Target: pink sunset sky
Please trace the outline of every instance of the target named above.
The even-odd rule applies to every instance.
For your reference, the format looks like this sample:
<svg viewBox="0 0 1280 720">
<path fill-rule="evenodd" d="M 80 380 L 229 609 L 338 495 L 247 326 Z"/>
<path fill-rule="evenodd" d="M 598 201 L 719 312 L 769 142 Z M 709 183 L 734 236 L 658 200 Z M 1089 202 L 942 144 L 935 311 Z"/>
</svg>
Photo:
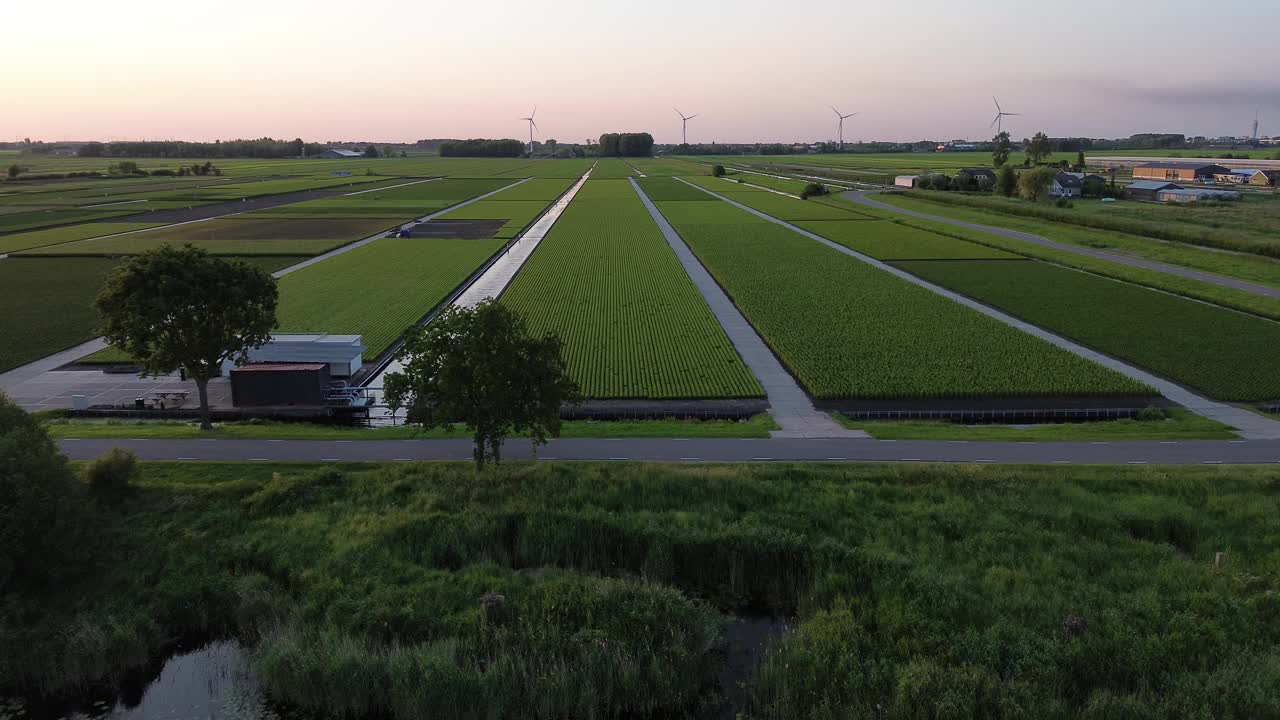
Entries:
<svg viewBox="0 0 1280 720">
<path fill-rule="evenodd" d="M 15 0 L 0 10 L 4 59 L 0 64 L 0 139 L 221 139 L 268 136 L 401 142 L 440 137 L 524 137 L 523 117 L 537 104 L 540 137 L 579 142 L 607 131 L 650 131 L 659 142 L 679 142 L 680 122 L 671 106 L 701 116 L 689 123 L 690 142 L 814 141 L 835 138 L 835 119 L 828 105 L 860 114 L 845 123 L 846 140 L 989 138 L 993 93 L 1009 111 L 1024 113 L 1005 122 L 1016 139 L 1042 130 L 1054 136 L 1116 137 L 1138 132 L 1181 132 L 1190 135 L 1246 135 L 1259 109 L 1263 135 L 1280 134 L 1279 1 L 1242 0 L 1226 3 L 1174 0 L 1159 4 L 1088 0 L 1063 3 L 926 1 L 892 3 L 666 0 L 632 3 L 567 0 L 541 2 L 300 2 L 273 0 L 204 2 Z"/>
</svg>

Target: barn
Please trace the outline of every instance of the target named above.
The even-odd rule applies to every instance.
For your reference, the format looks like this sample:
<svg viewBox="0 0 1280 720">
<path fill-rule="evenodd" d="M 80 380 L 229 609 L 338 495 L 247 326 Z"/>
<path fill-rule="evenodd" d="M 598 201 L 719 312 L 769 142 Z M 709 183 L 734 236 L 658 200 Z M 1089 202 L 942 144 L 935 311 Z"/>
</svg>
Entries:
<svg viewBox="0 0 1280 720">
<path fill-rule="evenodd" d="M 1220 165 L 1191 162 L 1153 162 L 1136 166 L 1133 171 L 1133 177 L 1137 180 L 1161 180 L 1170 181 L 1193 182 L 1204 180 L 1213 180 L 1216 175 L 1229 173 L 1230 169 Z"/>
<path fill-rule="evenodd" d="M 895 187 L 904 188 L 912 188 L 916 187 L 919 175 L 900 175 L 895 177 Z"/>
<path fill-rule="evenodd" d="M 364 157 L 363 153 L 351 150 L 341 149 L 332 149 L 332 148 L 312 157 L 324 159 L 352 159 Z"/>
<path fill-rule="evenodd" d="M 1131 199 L 1140 200 L 1155 201 L 1159 192 L 1169 190 L 1174 190 L 1183 189 L 1178 184 L 1168 182 L 1144 180 L 1132 183 L 1126 187 L 1126 193 Z"/>
</svg>

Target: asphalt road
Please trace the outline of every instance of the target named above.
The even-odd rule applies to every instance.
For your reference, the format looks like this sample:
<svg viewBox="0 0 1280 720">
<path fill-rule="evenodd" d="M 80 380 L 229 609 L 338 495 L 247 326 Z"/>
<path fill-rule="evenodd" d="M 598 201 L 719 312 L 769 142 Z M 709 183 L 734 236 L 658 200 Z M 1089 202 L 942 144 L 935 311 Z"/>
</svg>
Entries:
<svg viewBox="0 0 1280 720">
<path fill-rule="evenodd" d="M 768 439 L 628 438 L 624 439 L 558 439 L 539 449 L 535 457 L 544 460 L 707 462 L 830 461 L 1026 463 L 1057 464 L 1280 464 L 1280 440 L 1097 442 L 1015 442 L 774 438 Z M 68 439 L 59 441 L 66 455 L 77 460 L 93 459 L 113 447 L 127 448 L 144 460 L 231 461 L 377 461 L 470 460 L 471 442 L 462 437 L 445 439 L 324 441 L 232 439 Z M 507 459 L 533 458 L 528 441 L 512 439 L 503 448 Z"/>
</svg>

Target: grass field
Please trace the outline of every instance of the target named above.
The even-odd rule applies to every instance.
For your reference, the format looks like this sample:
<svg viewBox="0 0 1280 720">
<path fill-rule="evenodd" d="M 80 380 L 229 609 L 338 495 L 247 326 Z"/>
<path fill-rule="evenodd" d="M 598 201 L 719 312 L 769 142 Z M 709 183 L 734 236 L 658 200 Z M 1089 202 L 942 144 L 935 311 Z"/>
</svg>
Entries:
<svg viewBox="0 0 1280 720">
<path fill-rule="evenodd" d="M 821 400 L 960 397 L 1071 396 L 1149 394 L 1149 389 L 978 313 L 840 253 L 799 234 L 722 203 L 675 201 L 657 205 L 764 339 L 811 394 Z"/>
<path fill-rule="evenodd" d="M 627 180 L 589 180 L 504 293 L 501 300 L 525 317 L 534 333 L 554 331 L 563 339 L 570 374 L 580 385 L 585 396 L 596 398 L 712 398 L 764 396 L 761 388 L 741 360 Z"/>
<path fill-rule="evenodd" d="M 1069 269 L 1037 262 L 941 262 L 900 262 L 907 271 L 974 298 L 1105 353 L 1126 360 L 1224 401 L 1254 401 L 1280 399 L 1280 323 L 1250 316 Z"/>
<path fill-rule="evenodd" d="M 826 220 L 822 221 L 795 221 L 797 226 L 871 257 L 882 260 L 929 259 L 1022 259 L 1018 255 L 888 221 L 878 220 Z"/>
<path fill-rule="evenodd" d="M 1154 440 L 1237 439 L 1238 435 L 1228 426 L 1182 409 L 1172 409 L 1167 418 L 1153 420 L 1122 419 L 1091 422 L 1049 423 L 1026 425 L 962 424 L 943 421 L 924 421 L 902 420 L 874 421 L 847 418 L 839 413 L 833 413 L 836 420 L 849 429 L 863 430 L 878 439 L 1020 442 L 1106 441 L 1111 442 Z"/>
<path fill-rule="evenodd" d="M 158 226 L 154 223 L 103 222 L 99 223 L 90 222 L 83 224 L 9 235 L 0 235 L 0 253 L 9 253 L 73 242 L 88 238 L 127 232 Z"/>
<path fill-rule="evenodd" d="M 476 478 L 462 464 L 329 465 L 155 463 L 144 465 L 136 490 L 118 502 L 93 505 L 91 525 L 62 540 L 76 549 L 55 584 L 18 583 L 0 608 L 0 686 L 62 688 L 140 664 L 172 637 L 219 634 L 252 639 L 251 665 L 272 697 L 308 714 L 386 717 L 640 717 L 709 718 L 983 717 L 1258 718 L 1280 715 L 1279 516 L 1272 472 L 1261 468 L 1074 468 L 973 466 L 513 464 Z M 716 682 L 739 617 L 786 617 L 787 631 L 764 646 L 761 665 Z M 726 706 L 735 681 L 744 684 L 740 707 Z"/>
<path fill-rule="evenodd" d="M 390 347 L 406 330 L 424 317 L 501 246 L 503 242 L 495 240 L 453 240 L 384 238 L 287 275 L 279 280 L 278 332 L 286 333 L 361 334 L 366 347 L 365 360 L 372 360 Z"/>
</svg>

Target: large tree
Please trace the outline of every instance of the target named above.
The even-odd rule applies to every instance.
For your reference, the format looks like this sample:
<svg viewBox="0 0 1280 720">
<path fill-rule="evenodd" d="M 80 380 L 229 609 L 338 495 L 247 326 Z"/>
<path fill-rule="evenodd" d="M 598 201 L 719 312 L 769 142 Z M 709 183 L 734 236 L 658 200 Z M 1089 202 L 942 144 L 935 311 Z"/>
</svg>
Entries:
<svg viewBox="0 0 1280 720">
<path fill-rule="evenodd" d="M 523 320 L 503 305 L 489 299 L 470 309 L 450 308 L 426 326 L 411 330 L 399 358 L 405 370 L 387 375 L 384 385 L 385 402 L 394 409 L 407 408 L 407 423 L 430 427 L 466 423 L 474 437 L 473 457 L 478 471 L 488 459 L 499 463 L 504 438 L 513 432 L 528 433 L 536 445 L 559 433 L 561 404 L 580 402 L 577 385 L 567 375 L 559 338 L 554 333 L 532 338 Z"/>
<path fill-rule="evenodd" d="M 241 260 L 220 258 L 188 244 L 181 249 L 166 245 L 126 260 L 109 274 L 95 304 L 103 319 L 102 332 L 107 341 L 140 362 L 147 374 L 168 374 L 182 367 L 197 385 L 203 429 L 211 429 L 207 381 L 218 375 L 225 360 L 242 361 L 247 351 L 266 343 L 275 324 L 278 293 L 275 279 L 265 271 Z"/>
<path fill-rule="evenodd" d="M 1050 167 L 1040 167 L 1022 172 L 1018 179 L 1019 194 L 1026 200 L 1036 202 L 1047 194 L 1050 185 L 1056 176 L 1058 171 Z"/>
<path fill-rule="evenodd" d="M 1027 144 L 1025 152 L 1033 165 L 1052 155 L 1052 149 L 1050 140 L 1044 132 L 1037 132 Z"/>
<path fill-rule="evenodd" d="M 992 139 L 993 147 L 992 158 L 993 156 L 993 164 L 998 167 L 1004 165 L 1009 159 L 1011 148 L 1011 144 L 1010 137 L 1007 131 L 1002 131 Z"/>
</svg>

